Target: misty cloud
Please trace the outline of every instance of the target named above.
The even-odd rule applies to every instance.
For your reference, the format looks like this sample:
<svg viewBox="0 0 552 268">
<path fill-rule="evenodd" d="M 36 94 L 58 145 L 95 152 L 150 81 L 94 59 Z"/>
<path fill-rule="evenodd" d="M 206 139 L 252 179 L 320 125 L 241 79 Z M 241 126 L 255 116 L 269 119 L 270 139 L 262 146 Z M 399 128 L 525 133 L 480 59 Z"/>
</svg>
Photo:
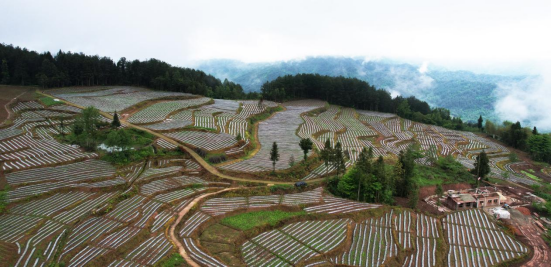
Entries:
<svg viewBox="0 0 552 268">
<path fill-rule="evenodd" d="M 412 70 L 412 68 L 404 66 L 394 66 L 390 68 L 388 74 L 393 80 L 393 86 L 387 88 L 393 95 L 397 93 L 403 96 L 417 95 L 422 94 L 426 90 L 432 89 L 434 86 L 434 79 L 425 74 L 427 70 L 427 63 L 425 63 L 417 70 Z"/>
<path fill-rule="evenodd" d="M 551 91 L 550 74 L 548 71 L 548 75 L 528 77 L 520 81 L 512 82 L 501 82 L 497 84 L 498 87 L 496 92 L 497 98 L 495 105 L 495 112 L 501 120 L 520 121 L 523 126 L 531 127 L 536 126 L 542 131 L 550 131 L 551 127 Z"/>
</svg>

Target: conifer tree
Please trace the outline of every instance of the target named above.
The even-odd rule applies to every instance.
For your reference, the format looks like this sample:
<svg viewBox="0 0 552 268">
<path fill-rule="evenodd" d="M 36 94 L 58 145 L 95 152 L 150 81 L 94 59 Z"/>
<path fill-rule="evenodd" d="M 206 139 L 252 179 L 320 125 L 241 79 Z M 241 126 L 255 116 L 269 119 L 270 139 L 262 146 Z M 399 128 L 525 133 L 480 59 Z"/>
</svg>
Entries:
<svg viewBox="0 0 552 268">
<path fill-rule="evenodd" d="M 299 144 L 304 153 L 304 160 L 306 163 L 308 151 L 312 149 L 313 144 L 311 140 L 308 138 L 305 138 L 301 139 Z"/>
<path fill-rule="evenodd" d="M 481 115 L 480 116 L 478 120 L 478 127 L 480 131 L 483 131 L 484 127 L 483 129 L 483 119 Z"/>
<path fill-rule="evenodd" d="M 275 171 L 275 165 L 278 160 L 279 162 L 279 158 L 280 156 L 278 151 L 278 147 L 276 142 L 273 142 L 273 144 L 272 148 L 270 152 L 270 159 L 273 163 L 273 174 Z"/>
<path fill-rule="evenodd" d="M 337 174 L 337 177 L 339 177 L 340 173 L 345 170 L 345 161 L 344 154 L 342 150 L 341 143 L 337 142 L 334 149 L 333 148 L 332 158 L 331 160 L 332 164 L 336 170 Z"/>
<path fill-rule="evenodd" d="M 331 161 L 332 156 L 332 152 L 331 143 L 329 139 L 330 138 L 328 138 L 325 143 L 325 145 L 323 149 L 322 149 L 320 153 L 320 157 L 324 162 L 326 169 L 326 175 L 328 172 L 328 167 Z"/>
<path fill-rule="evenodd" d="M 117 113 L 115 110 L 113 118 L 111 125 L 113 128 L 117 128 L 121 126 L 121 124 Z"/>
<path fill-rule="evenodd" d="M 482 180 L 486 178 L 486 177 L 490 172 L 489 159 L 485 151 L 483 150 L 476 158 L 474 165 L 474 169 L 472 169 L 472 173 L 476 175 L 476 179 L 477 187 L 479 187 L 480 180 Z"/>
</svg>

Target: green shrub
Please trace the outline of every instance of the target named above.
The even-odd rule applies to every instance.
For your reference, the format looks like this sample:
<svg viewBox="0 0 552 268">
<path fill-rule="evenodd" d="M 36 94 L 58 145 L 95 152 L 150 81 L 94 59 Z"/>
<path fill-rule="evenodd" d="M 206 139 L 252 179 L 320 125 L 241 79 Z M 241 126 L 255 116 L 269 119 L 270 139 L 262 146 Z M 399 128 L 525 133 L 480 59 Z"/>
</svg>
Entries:
<svg viewBox="0 0 552 268">
<path fill-rule="evenodd" d="M 270 190 L 272 193 L 281 191 L 286 192 L 292 190 L 293 190 L 294 186 L 293 185 L 285 184 L 276 184 L 271 186 L 270 185 Z"/>
</svg>

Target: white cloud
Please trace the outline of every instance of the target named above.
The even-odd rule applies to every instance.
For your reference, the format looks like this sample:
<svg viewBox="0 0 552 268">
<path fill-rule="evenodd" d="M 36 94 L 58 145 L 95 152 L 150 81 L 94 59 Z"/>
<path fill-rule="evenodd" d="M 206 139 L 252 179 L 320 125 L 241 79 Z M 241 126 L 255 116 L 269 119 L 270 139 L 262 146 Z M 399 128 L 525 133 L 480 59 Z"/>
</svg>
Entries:
<svg viewBox="0 0 552 268">
<path fill-rule="evenodd" d="M 422 71 L 416 72 L 411 70 L 406 66 L 402 66 L 398 65 L 390 68 L 388 74 L 392 77 L 394 82 L 394 86 L 387 89 L 391 92 L 396 92 L 400 95 L 405 96 L 415 95 L 419 97 L 421 93 L 426 90 L 432 89 L 434 85 L 434 79 L 426 75 Z"/>
<path fill-rule="evenodd" d="M 424 74 L 428 71 L 428 62 L 426 61 L 424 61 L 422 65 L 418 68 L 419 73 Z"/>
<path fill-rule="evenodd" d="M 539 76 L 534 76 L 515 82 L 504 82 L 498 84 L 497 97 L 497 101 L 495 104 L 495 111 L 501 120 L 520 121 L 523 126 L 531 127 L 535 126 L 542 131 L 550 131 L 551 127 L 551 89 L 550 72 Z"/>
</svg>

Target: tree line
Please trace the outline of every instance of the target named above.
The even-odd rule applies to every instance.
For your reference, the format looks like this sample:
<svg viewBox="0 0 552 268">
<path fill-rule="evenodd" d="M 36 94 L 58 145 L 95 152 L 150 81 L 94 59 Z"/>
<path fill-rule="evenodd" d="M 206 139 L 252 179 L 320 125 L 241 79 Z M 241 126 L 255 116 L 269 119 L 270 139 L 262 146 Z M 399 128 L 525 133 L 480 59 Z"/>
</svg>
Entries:
<svg viewBox="0 0 552 268">
<path fill-rule="evenodd" d="M 327 182 L 329 191 L 336 195 L 364 202 L 394 204 L 393 197 L 403 197 L 408 198 L 409 207 L 416 208 L 419 197 L 419 188 L 414 176 L 416 165 L 415 160 L 423 156 L 413 145 L 404 151 L 401 151 L 398 157 L 398 161 L 393 165 L 391 169 L 386 165 L 382 156 L 374 160 L 374 154 L 371 147 L 369 149 L 365 148 L 360 152 L 358 159 L 354 166 L 340 178 L 340 171 L 345 171 L 344 161 L 340 153 L 341 147 L 339 143 L 333 148 L 329 147 L 324 148 L 321 152 L 321 158 L 328 157 L 328 163 L 338 171 L 336 176 L 329 178 Z"/>
<path fill-rule="evenodd" d="M 382 89 L 378 89 L 364 81 L 355 78 L 337 77 L 326 76 L 317 74 L 298 74 L 296 75 L 288 75 L 279 77 L 272 81 L 264 83 L 261 88 L 261 92 L 264 98 L 281 102 L 286 100 L 310 98 L 324 100 L 332 104 L 366 110 L 390 113 L 395 113 L 404 118 L 413 120 L 419 122 L 441 126 L 452 129 L 461 130 L 466 130 L 474 127 L 473 125 L 465 123 L 459 117 L 453 117 L 448 109 L 442 108 L 432 108 L 427 102 L 420 100 L 413 96 L 407 97 L 397 96 L 393 98 L 387 90 Z"/>
<path fill-rule="evenodd" d="M 487 134 L 498 140 L 499 140 L 512 147 L 529 153 L 533 160 L 542 162 L 551 163 L 551 137 L 550 133 L 546 133 L 540 134 L 535 126 L 532 130 L 527 127 L 522 127 L 520 122 L 513 123 L 505 120 L 502 125 L 498 125 L 488 120 L 485 123 L 484 129 Z"/>
<path fill-rule="evenodd" d="M 235 99 L 255 99 L 259 97 L 258 93 L 245 94 L 241 85 L 226 81 L 222 82 L 218 79 L 199 70 L 174 66 L 156 59 L 149 59 L 144 61 L 136 60 L 129 61 L 124 56 L 116 62 L 108 57 L 60 51 L 54 55 L 49 52 L 40 53 L 11 45 L 0 44 L 0 83 L 8 85 L 37 85 L 44 88 L 75 86 L 126 85 L 149 87 L 155 90 L 160 90 L 191 93 L 214 98 Z"/>
</svg>

